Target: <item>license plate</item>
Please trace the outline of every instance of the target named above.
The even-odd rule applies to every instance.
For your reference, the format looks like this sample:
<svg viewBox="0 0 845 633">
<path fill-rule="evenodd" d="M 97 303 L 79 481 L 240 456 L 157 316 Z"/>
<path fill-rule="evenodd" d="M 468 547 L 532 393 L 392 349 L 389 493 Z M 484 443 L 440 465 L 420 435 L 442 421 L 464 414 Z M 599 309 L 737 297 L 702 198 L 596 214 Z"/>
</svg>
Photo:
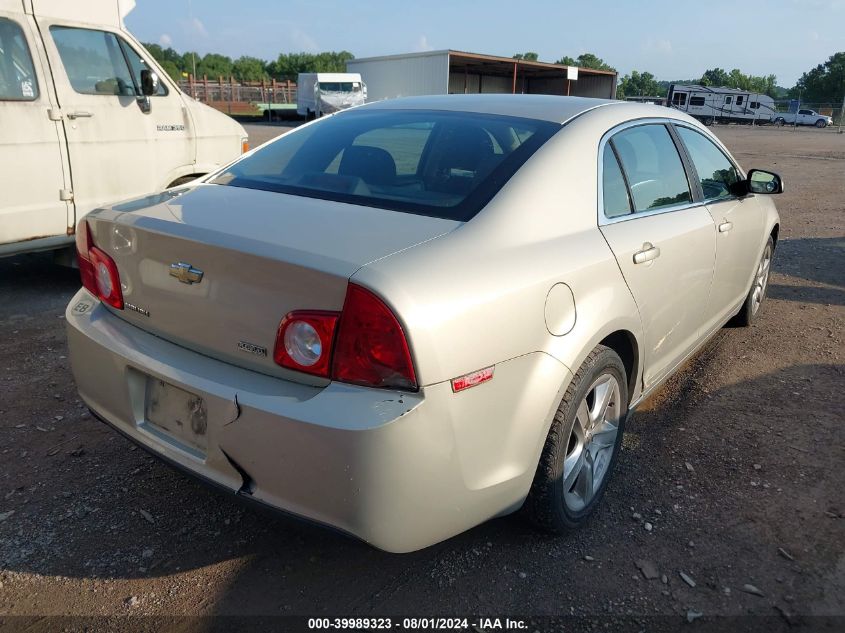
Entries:
<svg viewBox="0 0 845 633">
<path fill-rule="evenodd" d="M 145 420 L 153 429 L 163 433 L 173 440 L 205 453 L 207 446 L 207 411 L 205 403 L 201 397 L 154 378 L 147 378 L 145 408 Z"/>
</svg>

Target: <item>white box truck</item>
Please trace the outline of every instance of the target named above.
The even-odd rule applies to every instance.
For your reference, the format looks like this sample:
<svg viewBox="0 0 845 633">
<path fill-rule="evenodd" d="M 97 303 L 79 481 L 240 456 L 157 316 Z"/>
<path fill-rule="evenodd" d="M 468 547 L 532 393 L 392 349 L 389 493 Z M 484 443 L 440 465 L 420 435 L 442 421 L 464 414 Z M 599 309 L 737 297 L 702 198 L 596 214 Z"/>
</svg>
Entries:
<svg viewBox="0 0 845 633">
<path fill-rule="evenodd" d="M 73 244 L 75 225 L 86 213 L 103 204 L 151 193 L 216 170 L 246 150 L 247 136 L 243 127 L 231 118 L 185 95 L 124 26 L 124 18 L 134 6 L 134 0 L 87 0 L 78 3 L 65 0 L 0 0 L 0 249 L 0 257 L 30 251 L 57 249 Z"/>
<path fill-rule="evenodd" d="M 359 73 L 299 73 L 297 84 L 297 111 L 300 116 L 310 119 L 365 103 L 367 94 L 366 86 L 363 82 Z"/>
</svg>

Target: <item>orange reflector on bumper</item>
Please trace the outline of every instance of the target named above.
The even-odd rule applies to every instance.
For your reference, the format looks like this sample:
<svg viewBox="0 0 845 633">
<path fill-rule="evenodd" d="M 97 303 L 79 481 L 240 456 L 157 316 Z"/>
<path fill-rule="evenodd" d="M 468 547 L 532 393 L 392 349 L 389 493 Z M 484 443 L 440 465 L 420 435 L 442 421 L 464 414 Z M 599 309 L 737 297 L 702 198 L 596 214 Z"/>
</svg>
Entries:
<svg viewBox="0 0 845 633">
<path fill-rule="evenodd" d="M 249 142 L 247 139 L 243 139 L 242 142 L 242 153 L 247 153 L 249 150 Z"/>
<path fill-rule="evenodd" d="M 494 371 L 494 366 L 491 366 L 451 380 L 452 391 L 456 393 L 461 391 L 478 385 L 492 379 Z"/>
</svg>

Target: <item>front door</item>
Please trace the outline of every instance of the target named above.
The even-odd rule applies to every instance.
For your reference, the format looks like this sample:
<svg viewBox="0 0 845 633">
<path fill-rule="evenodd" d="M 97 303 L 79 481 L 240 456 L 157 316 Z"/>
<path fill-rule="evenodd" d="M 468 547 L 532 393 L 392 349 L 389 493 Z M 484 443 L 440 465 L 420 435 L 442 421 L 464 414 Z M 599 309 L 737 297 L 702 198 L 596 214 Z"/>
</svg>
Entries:
<svg viewBox="0 0 845 633">
<path fill-rule="evenodd" d="M 603 214 L 600 218 L 601 230 L 614 254 L 639 309 L 645 337 L 643 387 L 647 389 L 674 368 L 696 346 L 711 283 L 714 263 L 714 228 L 711 216 L 703 205 L 694 203 L 686 174 L 677 148 L 666 126 L 661 123 L 635 125 L 616 133 L 605 143 L 603 151 Z"/>
<path fill-rule="evenodd" d="M 78 217 L 101 205 L 159 190 L 170 183 L 164 181 L 169 173 L 181 166 L 191 164 L 194 159 L 187 114 L 178 93 L 171 91 L 162 83 L 157 94 L 150 98 L 151 110 L 145 113 L 140 106 L 140 70 L 146 66 L 141 57 L 119 32 L 79 27 L 43 21 L 39 22 L 53 70 L 58 97 L 65 122 L 72 173 L 73 195 Z"/>
<path fill-rule="evenodd" d="M 716 227 L 716 263 L 710 299 L 707 308 L 705 330 L 709 331 L 729 318 L 748 293 L 752 276 L 760 257 L 757 247 L 763 230 L 764 216 L 757 199 L 752 195 L 739 198 L 732 193 L 732 186 L 742 179 L 742 174 L 729 158 L 713 141 L 697 130 L 677 124 L 676 129 L 694 165 L 703 193 L 705 203 Z"/>
<path fill-rule="evenodd" d="M 0 12 L 0 193 L 0 252 L 7 254 L 18 250 L 16 244 L 37 239 L 66 236 L 72 211 L 61 192 L 66 188 L 63 160 L 63 134 L 60 121 L 50 120 L 49 113 L 54 105 L 50 103 L 49 81 L 46 67 L 40 64 L 36 35 L 24 16 Z"/>
</svg>

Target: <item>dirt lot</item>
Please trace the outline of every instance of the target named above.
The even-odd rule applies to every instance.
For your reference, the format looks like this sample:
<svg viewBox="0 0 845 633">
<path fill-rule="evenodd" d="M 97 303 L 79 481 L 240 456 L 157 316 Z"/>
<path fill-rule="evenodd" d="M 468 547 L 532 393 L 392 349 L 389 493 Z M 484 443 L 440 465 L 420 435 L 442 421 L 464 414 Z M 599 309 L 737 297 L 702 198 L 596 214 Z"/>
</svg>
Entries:
<svg viewBox="0 0 845 633">
<path fill-rule="evenodd" d="M 174 472 L 89 416 L 77 398 L 66 358 L 63 311 L 78 285 L 77 273 L 52 266 L 44 255 L 0 260 L 0 456 L 0 630 L 74 629 L 71 620 L 25 620 L 10 616 L 245 615 L 573 615 L 592 619 L 566 621 L 561 626 L 641 630 L 673 629 L 702 614 L 688 629 L 714 625 L 723 630 L 845 630 L 845 429 L 845 345 L 842 338 L 845 313 L 845 137 L 830 130 L 715 128 L 745 167 L 771 168 L 784 176 L 788 192 L 776 200 L 782 215 L 781 237 L 763 319 L 752 329 L 726 329 L 631 420 L 619 466 L 600 511 L 584 530 L 561 539 L 537 534 L 515 517 L 495 520 L 430 549 L 407 555 L 389 555 L 328 531 L 253 511 Z M 231 627 L 235 620 L 179 620 L 184 630 Z M 646 581 L 636 561 L 652 562 L 662 577 Z M 127 621 L 88 620 L 89 630 L 127 626 Z M 133 617 L 134 628 L 159 628 L 161 621 Z M 252 143 L 280 129 L 254 126 Z M 269 620 L 264 625 L 285 628 L 290 620 Z"/>
</svg>

